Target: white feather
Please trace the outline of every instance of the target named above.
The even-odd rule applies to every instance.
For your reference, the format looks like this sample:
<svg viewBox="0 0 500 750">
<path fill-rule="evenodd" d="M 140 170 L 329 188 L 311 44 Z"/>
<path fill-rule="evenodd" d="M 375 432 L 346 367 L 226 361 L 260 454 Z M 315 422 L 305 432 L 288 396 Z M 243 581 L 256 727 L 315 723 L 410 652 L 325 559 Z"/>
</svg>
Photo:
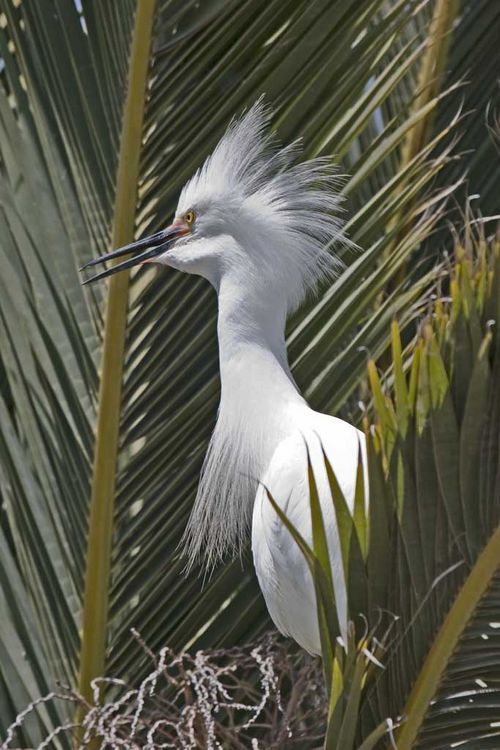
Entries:
<svg viewBox="0 0 500 750">
<path fill-rule="evenodd" d="M 333 249 L 345 240 L 339 215 L 340 201 L 337 171 L 329 159 L 316 159 L 297 164 L 298 142 L 281 149 L 269 127 L 271 112 L 259 100 L 241 119 L 233 121 L 210 157 L 182 190 L 177 211 L 179 217 L 189 210 L 197 212 L 195 233 L 164 256 L 163 262 L 189 272 L 198 273 L 209 279 L 218 292 L 219 308 L 218 327 L 222 392 L 218 419 L 206 457 L 195 502 L 184 539 L 190 564 L 199 558 L 209 567 L 225 555 L 237 553 L 248 537 L 255 494 L 278 444 L 297 428 L 290 405 L 308 408 L 297 390 L 289 370 L 284 339 L 286 317 L 320 281 L 335 275 L 341 267 Z"/>
<path fill-rule="evenodd" d="M 346 243 L 339 214 L 342 201 L 339 193 L 340 179 L 336 167 L 329 158 L 319 158 L 296 164 L 300 151 L 300 142 L 296 141 L 286 148 L 280 148 L 274 133 L 270 129 L 271 110 L 258 101 L 241 119 L 233 121 L 212 154 L 182 190 L 177 211 L 179 215 L 192 208 L 201 216 L 211 211 L 222 219 L 226 229 L 241 247 L 240 261 L 255 274 L 256 284 L 267 278 L 286 296 L 287 313 L 293 311 L 302 301 L 308 290 L 315 289 L 319 281 L 336 276 L 343 266 L 332 251 L 332 243 Z"/>
</svg>

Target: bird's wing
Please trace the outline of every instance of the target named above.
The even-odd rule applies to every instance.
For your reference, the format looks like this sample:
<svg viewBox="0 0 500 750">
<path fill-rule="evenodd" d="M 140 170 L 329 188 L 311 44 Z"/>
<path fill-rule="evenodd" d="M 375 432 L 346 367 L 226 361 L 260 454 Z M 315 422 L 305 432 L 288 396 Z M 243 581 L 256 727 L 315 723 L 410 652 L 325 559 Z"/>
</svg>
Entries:
<svg viewBox="0 0 500 750">
<path fill-rule="evenodd" d="M 350 507 L 353 507 L 359 448 L 364 452 L 363 434 L 344 421 L 308 410 L 306 418 L 301 420 L 301 427 L 279 444 L 270 463 L 264 483 L 294 525 L 311 546 L 312 540 L 307 463 L 308 451 L 312 465 L 328 537 L 334 580 L 336 603 L 342 630 L 346 628 L 346 596 L 337 529 L 323 454 L 324 450 Z M 319 637 L 317 629 L 315 596 L 311 578 L 302 554 L 288 531 L 281 522 L 267 499 L 265 491 L 261 489 L 257 495 L 253 517 L 252 543 L 257 574 L 272 617 L 280 630 L 293 637 L 309 651 L 319 653 Z"/>
</svg>

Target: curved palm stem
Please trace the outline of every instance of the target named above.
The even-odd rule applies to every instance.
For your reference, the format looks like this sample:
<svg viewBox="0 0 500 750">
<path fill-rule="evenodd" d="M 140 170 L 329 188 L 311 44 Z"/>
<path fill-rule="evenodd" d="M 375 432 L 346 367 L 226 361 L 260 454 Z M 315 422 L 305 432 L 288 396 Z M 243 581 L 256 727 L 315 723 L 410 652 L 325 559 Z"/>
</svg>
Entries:
<svg viewBox="0 0 500 750">
<path fill-rule="evenodd" d="M 424 109 L 430 102 L 440 94 L 444 77 L 452 35 L 453 24 L 459 9 L 459 0 L 436 0 L 424 55 L 422 60 L 416 85 L 417 94 L 412 105 L 412 111 L 417 112 Z M 413 128 L 408 131 L 401 148 L 400 169 L 404 169 L 426 145 L 429 141 L 432 127 L 436 113 L 436 108 L 432 106 L 424 116 L 418 119 Z M 411 214 L 406 206 L 403 211 L 399 211 L 392 217 L 388 228 L 401 227 L 386 251 L 389 255 L 409 230 L 403 216 Z M 406 272 L 406 263 L 399 271 L 396 286 L 404 279 Z M 406 184 L 402 183 L 399 190 L 403 191 Z"/>
<path fill-rule="evenodd" d="M 79 692 L 87 700 L 91 701 L 91 681 L 104 673 L 107 636 L 110 566 L 113 526 L 114 504 L 121 399 L 121 388 L 128 295 L 128 272 L 111 277 L 106 309 L 92 487 L 83 614 L 83 625 L 79 679 Z M 114 248 L 133 240 L 145 97 L 155 5 L 155 0 L 138 0 L 130 57 L 128 88 L 124 111 L 118 169 L 112 240 Z"/>
<path fill-rule="evenodd" d="M 422 62 L 417 83 L 417 89 L 418 93 L 413 106 L 415 112 L 424 107 L 439 94 L 443 81 L 452 35 L 453 24 L 459 9 L 459 0 L 437 0 L 430 26 L 426 50 Z M 429 140 L 430 131 L 436 114 L 436 109 L 432 108 L 425 118 L 420 119 L 408 133 L 406 140 L 402 147 L 401 158 L 402 166 L 410 162 Z"/>
</svg>

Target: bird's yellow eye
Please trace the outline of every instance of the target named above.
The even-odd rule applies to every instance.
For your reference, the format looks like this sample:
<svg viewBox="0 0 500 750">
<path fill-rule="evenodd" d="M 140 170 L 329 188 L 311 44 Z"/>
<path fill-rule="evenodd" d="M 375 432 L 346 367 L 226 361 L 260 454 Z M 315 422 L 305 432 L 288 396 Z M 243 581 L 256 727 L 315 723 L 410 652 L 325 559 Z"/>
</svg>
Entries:
<svg viewBox="0 0 500 750">
<path fill-rule="evenodd" d="M 196 213 L 192 210 L 188 210 L 184 215 L 184 219 L 186 223 L 190 226 L 193 224 L 196 218 Z"/>
</svg>

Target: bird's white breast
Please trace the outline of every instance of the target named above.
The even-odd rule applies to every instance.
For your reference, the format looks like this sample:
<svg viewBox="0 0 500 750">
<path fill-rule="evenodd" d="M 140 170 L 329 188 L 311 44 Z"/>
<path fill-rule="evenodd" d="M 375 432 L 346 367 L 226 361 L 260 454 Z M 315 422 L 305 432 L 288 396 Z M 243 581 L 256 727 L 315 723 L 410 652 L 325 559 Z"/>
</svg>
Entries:
<svg viewBox="0 0 500 750">
<path fill-rule="evenodd" d="M 273 509 L 267 497 L 264 485 L 311 547 L 312 541 L 307 464 L 307 444 L 316 481 L 328 538 L 334 581 L 336 603 L 341 629 L 346 632 L 346 596 L 340 549 L 331 495 L 322 452 L 322 446 L 351 509 L 354 502 L 358 449 L 359 444 L 365 457 L 364 436 L 355 428 L 342 420 L 315 412 L 305 407 L 298 416 L 297 424 L 301 426 L 279 443 L 273 455 L 255 500 L 252 525 L 252 548 L 257 577 L 272 619 L 281 632 L 293 638 L 310 653 L 321 653 L 314 587 L 310 573 L 301 551 Z"/>
</svg>

